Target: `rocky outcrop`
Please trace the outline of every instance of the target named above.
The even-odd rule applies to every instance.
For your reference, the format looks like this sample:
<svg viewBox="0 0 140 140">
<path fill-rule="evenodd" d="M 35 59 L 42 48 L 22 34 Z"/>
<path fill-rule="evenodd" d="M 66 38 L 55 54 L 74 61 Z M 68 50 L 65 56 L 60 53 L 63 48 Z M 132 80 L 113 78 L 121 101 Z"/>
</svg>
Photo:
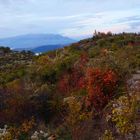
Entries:
<svg viewBox="0 0 140 140">
<path fill-rule="evenodd" d="M 129 94 L 132 96 L 134 94 L 137 96 L 137 100 L 140 101 L 140 70 L 138 71 L 134 74 L 132 76 L 130 80 L 128 80 L 128 82 Z"/>
</svg>

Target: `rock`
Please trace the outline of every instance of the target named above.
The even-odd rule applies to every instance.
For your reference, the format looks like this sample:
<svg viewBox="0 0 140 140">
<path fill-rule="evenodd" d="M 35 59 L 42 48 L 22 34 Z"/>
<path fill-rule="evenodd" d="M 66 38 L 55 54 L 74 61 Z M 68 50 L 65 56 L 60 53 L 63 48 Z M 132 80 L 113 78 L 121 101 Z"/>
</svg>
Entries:
<svg viewBox="0 0 140 140">
<path fill-rule="evenodd" d="M 55 135 L 53 135 L 49 137 L 48 140 L 56 140 L 56 139 Z"/>
</svg>

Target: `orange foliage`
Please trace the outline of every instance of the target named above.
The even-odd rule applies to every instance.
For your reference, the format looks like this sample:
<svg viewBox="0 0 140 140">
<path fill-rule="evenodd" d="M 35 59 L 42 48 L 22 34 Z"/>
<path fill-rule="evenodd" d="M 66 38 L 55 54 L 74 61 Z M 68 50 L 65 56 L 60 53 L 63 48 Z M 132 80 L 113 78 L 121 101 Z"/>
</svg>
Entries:
<svg viewBox="0 0 140 140">
<path fill-rule="evenodd" d="M 93 107 L 93 105 L 96 110 L 100 110 L 105 106 L 115 93 L 117 86 L 117 81 L 118 81 L 116 73 L 111 70 L 102 70 L 94 68 L 86 68 L 86 65 L 88 61 L 88 56 L 85 54 L 83 54 L 80 58 L 78 62 L 76 63 L 77 65 L 70 71 L 72 72 L 66 72 L 61 78 L 58 83 L 58 88 L 61 93 L 68 94 L 70 93 L 79 91 L 81 89 L 86 89 L 88 96 L 86 99 L 86 105 L 89 107 Z"/>
<path fill-rule="evenodd" d="M 26 133 L 28 133 L 31 129 L 32 131 L 32 129 L 35 125 L 35 121 L 33 117 L 30 121 L 28 120 L 24 121 L 21 126 L 20 131 Z"/>
<path fill-rule="evenodd" d="M 63 92 L 61 93 L 67 93 L 65 94 L 77 91 L 81 89 L 82 87 L 82 90 L 85 86 L 85 81 L 84 72 L 82 72 L 82 69 L 73 68 L 73 69 L 72 71 L 68 73 L 68 72 L 64 74 L 63 75 L 59 81 L 58 83 L 58 87 L 59 91 Z"/>
<path fill-rule="evenodd" d="M 86 86 L 88 93 L 88 97 L 86 101 L 87 101 L 87 106 L 95 106 L 93 107 L 97 110 L 101 110 L 108 102 L 111 97 L 115 94 L 115 90 L 117 86 L 117 75 L 111 70 L 102 71 L 98 69 L 90 68 L 87 70 L 86 79 Z"/>
<path fill-rule="evenodd" d="M 82 88 L 82 89 L 85 88 L 85 77 L 86 65 L 89 60 L 89 58 L 87 54 L 88 53 L 83 53 L 80 57 L 80 58 L 75 64 L 73 68 L 70 72 L 63 73 L 62 77 L 61 78 L 58 83 L 58 89 L 63 93 L 69 93 L 73 91 L 76 91 Z"/>
</svg>

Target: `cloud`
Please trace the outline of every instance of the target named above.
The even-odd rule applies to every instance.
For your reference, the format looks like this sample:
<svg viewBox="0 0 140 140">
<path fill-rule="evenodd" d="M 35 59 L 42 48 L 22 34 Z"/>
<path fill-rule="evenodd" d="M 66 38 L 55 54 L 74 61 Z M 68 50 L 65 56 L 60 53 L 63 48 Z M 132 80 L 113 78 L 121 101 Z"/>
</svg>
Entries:
<svg viewBox="0 0 140 140">
<path fill-rule="evenodd" d="M 140 20 L 136 22 L 132 22 L 128 25 L 130 25 L 132 29 L 138 29 L 137 32 L 139 31 L 140 27 Z"/>
<path fill-rule="evenodd" d="M 68 36 L 73 36 L 77 37 L 81 35 L 83 36 L 85 35 L 87 36 L 92 35 L 95 29 L 99 31 L 107 32 L 110 31 L 115 33 L 126 32 L 138 32 L 140 28 L 139 27 L 140 19 L 139 10 L 135 9 L 133 10 L 129 11 L 119 11 L 105 12 L 100 13 L 90 14 L 86 16 L 81 16 L 80 18 L 73 21 L 72 27 L 67 28 L 62 30 L 62 32 L 61 33 Z"/>
<path fill-rule="evenodd" d="M 69 36 L 87 36 L 93 33 L 95 29 L 101 31 L 107 31 L 109 30 L 114 32 L 129 31 L 135 31 L 139 29 L 140 15 L 140 0 L 119 0 L 116 2 L 109 0 L 104 1 L 102 0 L 0 0 L 0 19 L 2 19 L 0 23 L 0 37 L 5 37 L 29 33 L 58 33 L 63 34 Z"/>
</svg>

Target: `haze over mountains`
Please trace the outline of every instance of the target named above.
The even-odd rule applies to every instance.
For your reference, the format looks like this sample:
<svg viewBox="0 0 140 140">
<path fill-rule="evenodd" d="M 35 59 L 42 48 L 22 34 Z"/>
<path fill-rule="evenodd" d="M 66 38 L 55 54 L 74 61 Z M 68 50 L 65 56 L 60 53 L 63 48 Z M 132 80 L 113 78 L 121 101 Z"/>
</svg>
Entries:
<svg viewBox="0 0 140 140">
<path fill-rule="evenodd" d="M 42 52 L 55 49 L 75 42 L 75 40 L 67 37 L 56 34 L 28 34 L 26 35 L 22 35 L 13 37 L 5 38 L 0 39 L 0 46 L 7 46 L 13 49 L 18 50 L 32 50 L 36 52 Z"/>
<path fill-rule="evenodd" d="M 49 51 L 53 50 L 64 47 L 66 45 L 64 44 L 58 44 L 54 45 L 46 45 L 40 46 L 29 50 L 35 53 L 40 53 Z"/>
</svg>

